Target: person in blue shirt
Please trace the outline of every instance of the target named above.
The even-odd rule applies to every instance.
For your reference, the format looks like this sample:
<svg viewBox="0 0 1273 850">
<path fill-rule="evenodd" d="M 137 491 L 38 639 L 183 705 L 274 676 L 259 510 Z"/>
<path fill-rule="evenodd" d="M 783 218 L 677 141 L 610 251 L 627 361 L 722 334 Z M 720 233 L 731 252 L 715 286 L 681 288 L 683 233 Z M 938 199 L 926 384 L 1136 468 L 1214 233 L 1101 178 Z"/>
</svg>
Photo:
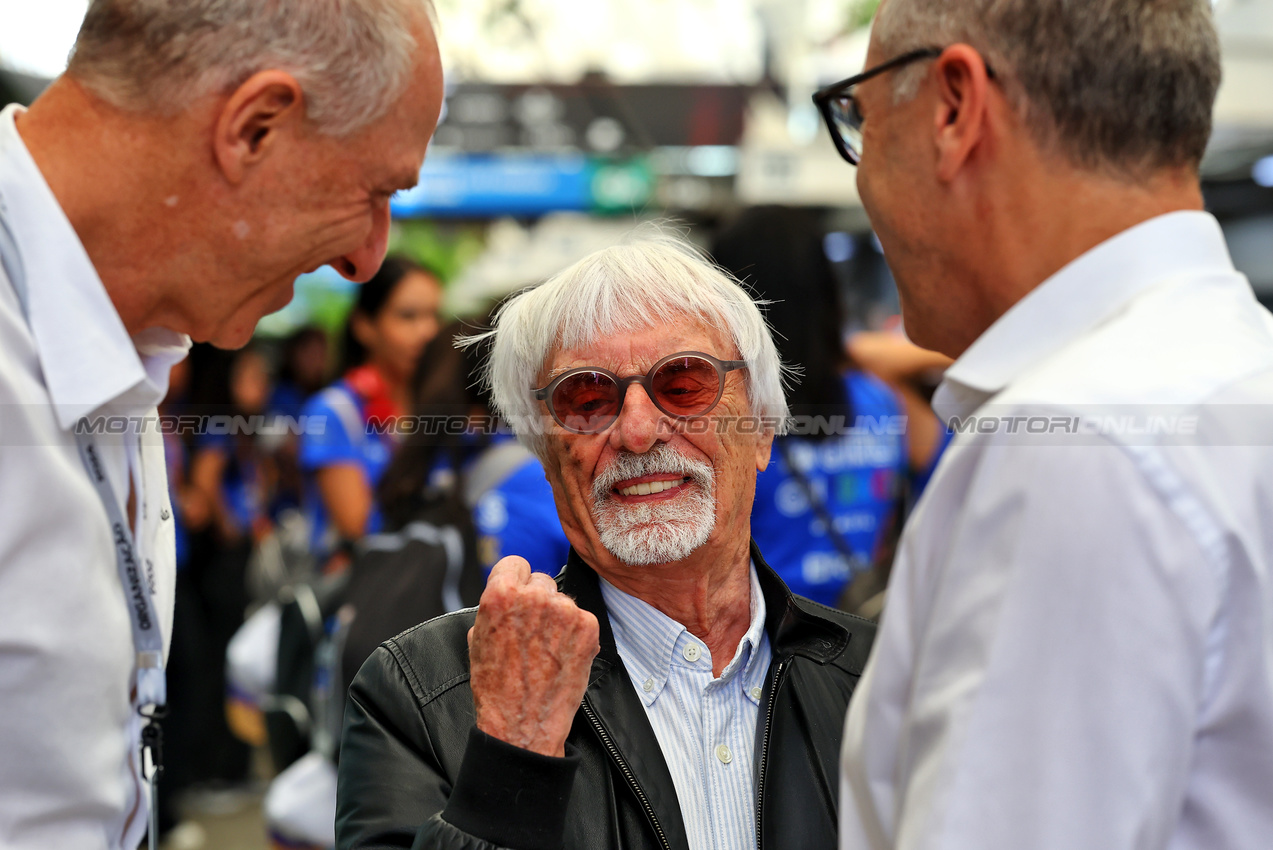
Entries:
<svg viewBox="0 0 1273 850">
<path fill-rule="evenodd" d="M 423 510 L 429 498 L 452 499 L 472 522 L 474 557 L 485 577 L 500 558 L 512 552 L 527 559 L 533 570 L 555 575 L 565 563 L 569 548 L 541 462 L 509 434 L 500 431 L 490 413 L 489 397 L 479 386 L 481 346 L 456 347 L 456 340 L 475 329 L 472 323 L 456 322 L 446 327 L 429 345 L 420 359 L 415 410 L 419 427 L 406 437 L 402 448 L 386 472 L 377 493 L 388 528 L 399 528 Z"/>
<path fill-rule="evenodd" d="M 267 409 L 269 414 L 277 416 L 297 417 L 301 414 L 304 403 L 327 384 L 329 346 L 327 333 L 318 326 L 307 325 L 293 332 L 283 343 L 277 376 Z"/>
<path fill-rule="evenodd" d="M 931 408 L 932 395 L 952 361 L 945 355 L 920 348 L 910 341 L 897 328 L 874 331 L 858 331 L 851 336 L 848 345 L 850 356 L 861 368 L 884 381 L 898 394 L 907 418 L 907 448 L 910 460 L 908 509 L 913 509 L 924 491 L 953 435 Z"/>
<path fill-rule="evenodd" d="M 474 522 L 478 532 L 478 555 L 486 576 L 504 555 L 515 554 L 526 559 L 533 570 L 555 576 L 566 562 L 570 545 L 562 529 L 552 491 L 540 461 L 509 436 L 489 450 L 520 451 L 522 456 L 505 478 L 477 497 L 473 512 Z"/>
<path fill-rule="evenodd" d="M 265 412 L 272 386 L 269 365 L 259 350 L 249 346 L 234 353 L 227 363 L 229 414 L 208 420 L 222 426 L 199 435 L 190 462 L 190 483 L 203 494 L 210 509 L 209 524 L 221 546 L 250 550 L 252 542 L 263 534 L 269 521 L 268 511 L 274 479 L 271 461 L 261 444 L 261 436 L 241 427 Z"/>
<path fill-rule="evenodd" d="M 898 396 L 885 383 L 853 366 L 841 337 L 841 308 L 832 271 L 824 252 L 820 224 L 815 212 L 779 207 L 757 207 L 748 210 L 719 234 L 713 252 L 717 261 L 751 287 L 759 300 L 769 302 L 766 311 L 783 362 L 796 371 L 787 395 L 794 421 L 790 435 L 776 438 L 768 468 L 758 475 L 751 519 L 752 536 L 765 556 L 794 593 L 834 607 L 852 577 L 874 565 L 893 533 L 907 475 L 906 422 Z"/>
<path fill-rule="evenodd" d="M 324 416 L 324 428 L 307 428 L 300 441 L 300 463 L 306 478 L 306 503 L 313 530 L 314 551 L 323 557 L 381 526 L 373 494 L 396 446 L 393 432 L 376 426 L 410 411 L 411 380 L 423 349 L 438 332 L 442 287 L 437 276 L 403 257 L 389 257 L 371 280 L 361 286 L 348 322 L 345 344 L 346 371 L 341 379 L 309 400 L 302 410 L 309 424 Z"/>
</svg>

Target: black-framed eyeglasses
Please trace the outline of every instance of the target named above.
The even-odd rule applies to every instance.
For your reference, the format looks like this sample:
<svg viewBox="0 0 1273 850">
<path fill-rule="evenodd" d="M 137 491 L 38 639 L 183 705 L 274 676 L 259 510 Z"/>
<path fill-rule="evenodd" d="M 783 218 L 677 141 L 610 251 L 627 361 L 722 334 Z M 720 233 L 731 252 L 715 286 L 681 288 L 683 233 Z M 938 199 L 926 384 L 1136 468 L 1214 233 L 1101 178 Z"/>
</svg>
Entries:
<svg viewBox="0 0 1273 850">
<path fill-rule="evenodd" d="M 619 417 L 629 385 L 640 383 L 657 408 L 665 414 L 678 419 L 691 419 L 707 415 L 722 398 L 727 372 L 747 367 L 747 361 L 733 360 L 723 361 L 702 352 L 686 351 L 672 354 L 657 361 L 646 374 L 621 377 L 603 368 L 583 367 L 569 370 L 556 377 L 543 388 L 533 389 L 534 399 L 546 402 L 554 420 L 566 430 L 581 434 L 593 434 L 605 430 Z"/>
<path fill-rule="evenodd" d="M 942 54 L 945 48 L 927 47 L 907 52 L 859 74 L 822 88 L 813 95 L 813 99 L 827 125 L 838 152 L 848 163 L 857 166 L 861 159 L 863 118 L 852 90 L 858 85 L 876 76 L 920 60 L 936 58 Z M 986 67 L 987 75 L 993 79 L 995 74 L 987 62 Z"/>
</svg>

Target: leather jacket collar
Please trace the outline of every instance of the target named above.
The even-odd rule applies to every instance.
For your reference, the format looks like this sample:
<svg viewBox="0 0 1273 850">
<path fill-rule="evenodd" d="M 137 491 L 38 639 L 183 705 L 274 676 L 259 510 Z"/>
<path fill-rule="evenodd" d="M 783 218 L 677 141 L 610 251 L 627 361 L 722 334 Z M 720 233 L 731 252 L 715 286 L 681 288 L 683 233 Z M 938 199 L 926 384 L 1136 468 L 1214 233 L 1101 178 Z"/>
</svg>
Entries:
<svg viewBox="0 0 1273 850">
<path fill-rule="evenodd" d="M 775 660 L 792 655 L 800 655 L 823 664 L 840 654 L 848 643 L 849 635 L 845 629 L 817 613 L 818 605 L 795 596 L 768 565 L 753 540 L 751 547 L 751 556 L 756 566 L 758 579 L 766 604 L 766 628 Z M 597 616 L 600 628 L 600 650 L 598 657 L 616 665 L 620 662 L 596 572 L 571 548 L 566 565 L 557 577 L 559 589 L 575 599 L 579 606 Z"/>
<path fill-rule="evenodd" d="M 600 651 L 594 660 L 581 714 L 607 746 L 612 746 L 611 757 L 628 774 L 634 790 L 644 807 L 666 850 L 689 850 L 686 831 L 674 784 L 644 707 L 637 697 L 615 645 L 615 641 L 596 572 L 572 549 L 566 565 L 556 578 L 561 591 L 571 596 L 582 609 L 590 611 L 598 618 Z M 769 636 L 774 666 L 796 654 L 824 664 L 841 654 L 851 638 L 847 629 L 818 614 L 818 604 L 794 596 L 764 560 L 753 540 L 750 550 L 767 607 L 766 630 Z M 762 699 L 762 711 L 772 697 L 772 676 Z M 757 728 L 758 741 L 764 734 L 764 720 Z M 758 745 L 756 769 L 759 773 L 761 749 Z"/>
</svg>

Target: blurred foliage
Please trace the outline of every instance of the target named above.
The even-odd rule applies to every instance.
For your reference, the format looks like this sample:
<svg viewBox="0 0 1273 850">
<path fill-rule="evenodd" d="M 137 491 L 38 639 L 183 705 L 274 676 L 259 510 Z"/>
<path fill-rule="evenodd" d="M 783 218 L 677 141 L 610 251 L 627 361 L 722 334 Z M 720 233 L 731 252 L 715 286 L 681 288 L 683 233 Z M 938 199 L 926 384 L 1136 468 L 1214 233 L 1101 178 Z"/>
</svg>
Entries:
<svg viewBox="0 0 1273 850">
<path fill-rule="evenodd" d="M 879 6 L 881 0 L 850 0 L 846 10 L 846 32 L 852 32 L 870 25 Z"/>
<path fill-rule="evenodd" d="M 456 279 L 465 267 L 477 259 L 485 248 L 485 227 L 480 223 L 440 222 L 427 219 L 395 219 L 390 236 L 390 251 L 403 254 L 435 271 L 446 285 Z"/>
<path fill-rule="evenodd" d="M 284 338 L 305 326 L 316 326 L 326 331 L 334 342 L 339 339 L 357 294 L 357 285 L 344 279 L 327 265 L 314 273 L 300 276 L 295 283 L 295 297 L 285 308 L 263 318 L 257 326 L 256 335 L 266 338 Z M 447 287 L 484 249 L 485 227 L 480 223 L 438 222 L 427 220 L 394 220 L 391 231 L 389 250 L 406 256 L 435 271 Z"/>
</svg>

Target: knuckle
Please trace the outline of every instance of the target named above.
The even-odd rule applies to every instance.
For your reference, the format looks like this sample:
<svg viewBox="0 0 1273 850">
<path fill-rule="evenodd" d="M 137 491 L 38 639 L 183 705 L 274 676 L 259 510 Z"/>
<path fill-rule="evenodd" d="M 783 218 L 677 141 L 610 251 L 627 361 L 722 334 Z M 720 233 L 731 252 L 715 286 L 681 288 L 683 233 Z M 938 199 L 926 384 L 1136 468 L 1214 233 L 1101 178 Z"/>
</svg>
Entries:
<svg viewBox="0 0 1273 850">
<path fill-rule="evenodd" d="M 492 569 L 492 576 L 498 570 L 502 576 L 505 574 L 515 577 L 520 576 L 524 580 L 530 572 L 530 566 L 527 560 L 521 556 L 513 555 L 509 555 L 500 559 Z"/>
<path fill-rule="evenodd" d="M 532 587 L 536 588 L 550 595 L 557 594 L 558 592 L 555 581 L 545 573 L 536 572 L 531 574 L 528 584 Z"/>
</svg>

